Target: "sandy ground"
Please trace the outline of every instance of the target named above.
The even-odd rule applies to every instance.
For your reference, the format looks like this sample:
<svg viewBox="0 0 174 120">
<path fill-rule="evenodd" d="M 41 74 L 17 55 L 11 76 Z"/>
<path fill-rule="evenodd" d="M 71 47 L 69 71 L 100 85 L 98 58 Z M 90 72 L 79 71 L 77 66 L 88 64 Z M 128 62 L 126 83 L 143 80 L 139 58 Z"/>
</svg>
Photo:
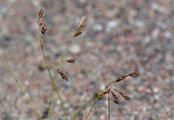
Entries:
<svg viewBox="0 0 174 120">
<path fill-rule="evenodd" d="M 55 69 L 57 68 L 56 63 L 65 51 L 65 56 L 76 58 L 75 64 L 69 64 L 65 62 L 61 63 L 61 68 L 69 78 L 70 83 L 67 83 L 57 76 L 57 85 L 59 88 L 66 107 L 70 116 L 80 106 L 84 104 L 100 89 L 104 87 L 109 80 L 113 80 L 124 74 L 137 70 L 141 74 L 137 79 L 129 78 L 115 86 L 129 95 L 132 100 L 120 105 L 111 102 L 111 120 L 174 120 L 174 93 L 174 25 L 174 0 L 54 0 L 50 1 L 44 0 L 0 0 L 0 107 L 0 120 L 36 120 L 36 116 L 32 109 L 29 107 L 27 102 L 22 98 L 14 78 L 19 79 L 24 85 L 25 89 L 30 97 L 35 110 L 41 113 L 45 110 L 48 105 L 49 97 L 51 90 L 51 82 L 48 73 L 44 67 L 41 52 L 39 46 L 39 33 L 37 23 L 37 12 L 43 7 L 46 13 L 45 21 L 48 26 L 47 36 L 45 42 L 45 52 L 51 66 Z M 96 104 L 89 119 L 94 120 L 103 120 L 107 119 L 107 97 Z M 51 120 L 63 120 L 61 106 L 55 94 L 51 108 Z M 84 33 L 80 36 L 76 38 L 71 38 L 82 16 L 88 16 L 88 24 Z M 86 105 L 88 106 L 82 111 L 85 117 L 90 105 Z M 13 71 L 14 75 L 10 72 L 10 68 Z"/>
</svg>

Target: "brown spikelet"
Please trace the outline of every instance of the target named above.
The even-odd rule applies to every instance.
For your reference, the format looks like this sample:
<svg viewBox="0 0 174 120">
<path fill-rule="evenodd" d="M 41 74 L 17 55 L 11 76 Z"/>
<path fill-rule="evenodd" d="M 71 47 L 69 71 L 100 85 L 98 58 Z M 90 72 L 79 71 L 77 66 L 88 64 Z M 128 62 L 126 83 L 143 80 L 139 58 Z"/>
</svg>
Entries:
<svg viewBox="0 0 174 120">
<path fill-rule="evenodd" d="M 66 81 L 68 81 L 68 77 L 61 71 L 58 69 L 57 70 L 57 71 L 62 78 Z"/>
<path fill-rule="evenodd" d="M 114 103 L 119 104 L 120 104 L 119 101 L 119 100 L 116 94 L 112 91 L 111 92 L 113 100 Z"/>
<path fill-rule="evenodd" d="M 127 77 L 129 76 L 127 75 L 123 75 L 121 76 L 116 80 L 115 81 L 115 82 L 119 82 L 123 80 Z"/>
<path fill-rule="evenodd" d="M 71 63 L 75 63 L 75 59 L 73 58 L 69 59 L 67 59 L 66 62 Z"/>
<path fill-rule="evenodd" d="M 87 24 L 87 20 L 85 16 L 83 16 L 79 24 L 78 28 L 77 28 L 75 33 L 74 36 L 75 37 L 76 37 L 82 34 Z"/>
<path fill-rule="evenodd" d="M 120 82 L 124 80 L 128 77 L 137 77 L 139 75 L 138 72 L 132 72 L 128 74 L 125 74 L 121 76 L 115 80 L 106 85 L 105 89 L 106 89 L 110 86 L 115 83 Z"/>
<path fill-rule="evenodd" d="M 41 10 L 38 12 L 38 15 L 40 18 L 44 16 L 44 12 L 43 9 L 39 9 Z"/>
<path fill-rule="evenodd" d="M 131 98 L 121 92 L 119 94 L 126 100 L 130 100 Z"/>
<path fill-rule="evenodd" d="M 133 72 L 129 74 L 131 77 L 135 77 L 139 76 L 139 73 L 137 72 Z"/>
<path fill-rule="evenodd" d="M 117 90 L 118 89 L 113 89 L 116 91 L 126 100 L 130 100 L 131 98 L 129 96 L 125 95 L 126 94 L 122 92 Z"/>
<path fill-rule="evenodd" d="M 46 23 L 45 25 L 43 18 L 44 17 L 44 13 L 43 9 L 41 9 L 38 14 L 38 26 L 40 27 L 40 31 L 42 35 L 44 35 L 47 29 Z"/>
<path fill-rule="evenodd" d="M 127 77 L 130 75 L 128 74 L 124 75 L 121 76 L 117 79 L 108 84 L 107 85 L 105 88 L 106 89 L 111 85 L 114 83 L 122 81 Z"/>
<path fill-rule="evenodd" d="M 41 28 L 41 34 L 44 35 L 47 29 L 46 25 L 43 25 Z"/>
<path fill-rule="evenodd" d="M 40 27 L 45 23 L 43 21 L 44 13 L 43 9 L 41 9 L 38 13 L 38 24 Z"/>
<path fill-rule="evenodd" d="M 116 81 L 115 79 L 115 82 L 119 82 L 123 80 L 127 77 L 131 76 L 132 77 L 137 77 L 139 75 L 138 72 L 131 72 L 131 73 L 124 75 L 120 76 Z"/>
</svg>

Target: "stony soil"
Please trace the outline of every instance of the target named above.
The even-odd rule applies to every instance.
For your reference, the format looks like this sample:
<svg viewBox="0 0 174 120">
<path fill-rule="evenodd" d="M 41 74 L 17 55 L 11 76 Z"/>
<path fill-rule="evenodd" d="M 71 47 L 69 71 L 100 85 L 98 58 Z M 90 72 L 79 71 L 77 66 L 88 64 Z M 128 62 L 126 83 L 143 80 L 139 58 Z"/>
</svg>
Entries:
<svg viewBox="0 0 174 120">
<path fill-rule="evenodd" d="M 49 97 L 51 90 L 51 82 L 47 71 L 44 66 L 41 53 L 39 46 L 39 32 L 37 24 L 37 14 L 41 7 L 46 11 L 45 22 L 49 25 L 45 42 L 45 52 L 51 66 L 55 69 L 57 68 L 56 64 L 64 52 L 66 57 L 72 57 L 76 59 L 75 64 L 69 64 L 65 62 L 61 62 L 61 69 L 66 73 L 69 78 L 69 84 L 57 76 L 57 85 L 59 88 L 66 107 L 70 116 L 78 108 L 87 102 L 98 90 L 103 88 L 109 80 L 113 80 L 124 74 L 137 70 L 141 74 L 137 79 L 129 78 L 115 86 L 129 95 L 133 99 L 120 105 L 111 102 L 111 120 L 174 120 L 174 93 L 173 95 L 174 87 L 174 0 L 54 0 L 50 1 L 44 0 L 0 0 L 0 92 L 0 120 L 36 120 L 36 115 L 21 95 L 15 81 L 15 77 L 21 81 L 24 85 L 25 89 L 30 97 L 35 110 L 41 113 L 45 110 L 48 105 Z M 107 119 L 107 98 L 104 98 L 95 105 L 91 115 L 91 120 L 103 120 Z M 63 113 L 56 95 L 55 96 L 51 108 L 51 120 L 63 120 Z M 76 38 L 71 38 L 82 16 L 88 16 L 88 24 L 84 33 L 80 36 Z M 88 104 L 82 111 L 85 116 L 91 104 Z"/>
</svg>

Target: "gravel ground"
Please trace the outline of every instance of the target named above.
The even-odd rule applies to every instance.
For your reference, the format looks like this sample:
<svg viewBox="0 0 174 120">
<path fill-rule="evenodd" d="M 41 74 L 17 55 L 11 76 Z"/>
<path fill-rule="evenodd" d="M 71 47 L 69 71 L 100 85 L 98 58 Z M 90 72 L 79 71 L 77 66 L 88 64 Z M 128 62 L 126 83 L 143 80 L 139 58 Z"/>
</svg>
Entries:
<svg viewBox="0 0 174 120">
<path fill-rule="evenodd" d="M 10 71 L 11 68 L 15 74 L 16 78 L 20 80 L 24 85 L 25 89 L 30 97 L 34 107 L 38 112 L 42 113 L 48 105 L 49 97 L 51 90 L 51 82 L 48 74 L 44 66 L 39 46 L 39 33 L 37 23 L 37 12 L 43 7 L 46 13 L 45 21 L 48 26 L 47 36 L 45 42 L 45 52 L 51 66 L 56 67 L 56 62 L 66 49 L 66 56 L 76 58 L 76 62 L 73 64 L 62 63 L 61 69 L 68 75 L 70 82 L 66 84 L 58 75 L 57 80 L 57 84 L 61 92 L 62 97 L 65 102 L 65 106 L 68 110 L 69 115 L 79 107 L 84 104 L 100 89 L 104 87 L 109 80 L 115 79 L 122 75 L 136 70 L 140 73 L 139 77 L 135 79 L 129 78 L 125 81 L 115 86 L 124 91 L 130 96 L 132 100 L 118 106 L 111 101 L 111 120 L 174 120 L 174 93 L 174 25 L 174 0 L 54 0 L 50 1 L 44 0 L 0 0 L 0 92 L 0 120 L 36 120 L 36 115 L 21 96 L 13 75 Z M 94 108 L 91 115 L 91 120 L 103 120 L 107 119 L 107 97 L 97 103 Z M 63 120 L 63 114 L 57 96 L 55 96 L 51 108 L 51 120 Z M 84 33 L 80 36 L 76 38 L 71 38 L 82 16 L 88 16 L 88 24 Z M 90 105 L 89 104 L 83 111 L 85 117 Z"/>
</svg>

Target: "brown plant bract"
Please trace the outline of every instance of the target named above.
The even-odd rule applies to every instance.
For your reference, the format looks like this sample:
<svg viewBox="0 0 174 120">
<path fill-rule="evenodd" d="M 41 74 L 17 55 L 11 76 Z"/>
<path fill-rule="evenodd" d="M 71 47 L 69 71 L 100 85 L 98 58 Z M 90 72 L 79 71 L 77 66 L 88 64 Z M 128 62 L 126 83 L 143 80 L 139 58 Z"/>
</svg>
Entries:
<svg viewBox="0 0 174 120">
<path fill-rule="evenodd" d="M 42 26 L 44 22 L 43 21 L 44 13 L 43 9 L 41 9 L 38 14 L 38 25 L 41 26 Z"/>
<path fill-rule="evenodd" d="M 42 25 L 41 30 L 41 34 L 44 35 L 47 29 L 47 26 L 46 25 Z"/>
<path fill-rule="evenodd" d="M 132 72 L 128 74 L 126 74 L 121 76 L 117 79 L 108 84 L 105 88 L 106 89 L 111 85 L 114 83 L 115 83 L 125 80 L 125 78 L 130 77 L 128 76 L 133 77 L 137 77 L 139 75 L 138 72 Z"/>
<path fill-rule="evenodd" d="M 116 94 L 112 91 L 111 92 L 113 100 L 114 103 L 119 104 L 119 100 Z"/>
<path fill-rule="evenodd" d="M 71 63 L 75 63 L 75 59 L 73 58 L 69 59 L 67 59 L 66 62 Z"/>
<path fill-rule="evenodd" d="M 43 18 L 44 17 L 44 13 L 43 9 L 41 9 L 38 14 L 38 26 L 40 27 L 40 31 L 42 35 L 44 35 L 47 29 L 46 23 L 45 25 Z"/>
<path fill-rule="evenodd" d="M 135 77 L 139 76 L 139 73 L 137 72 L 133 72 L 129 74 L 131 77 Z"/>
<path fill-rule="evenodd" d="M 78 28 L 77 28 L 75 33 L 74 36 L 75 37 L 76 37 L 82 34 L 87 24 L 87 20 L 85 16 L 83 16 L 79 24 Z"/>
<path fill-rule="evenodd" d="M 124 93 L 116 89 L 113 90 L 117 91 L 125 100 L 130 100 L 131 98 Z"/>
<path fill-rule="evenodd" d="M 57 69 L 57 71 L 62 78 L 66 81 L 68 81 L 68 77 L 61 71 L 59 70 L 61 69 Z"/>
</svg>

